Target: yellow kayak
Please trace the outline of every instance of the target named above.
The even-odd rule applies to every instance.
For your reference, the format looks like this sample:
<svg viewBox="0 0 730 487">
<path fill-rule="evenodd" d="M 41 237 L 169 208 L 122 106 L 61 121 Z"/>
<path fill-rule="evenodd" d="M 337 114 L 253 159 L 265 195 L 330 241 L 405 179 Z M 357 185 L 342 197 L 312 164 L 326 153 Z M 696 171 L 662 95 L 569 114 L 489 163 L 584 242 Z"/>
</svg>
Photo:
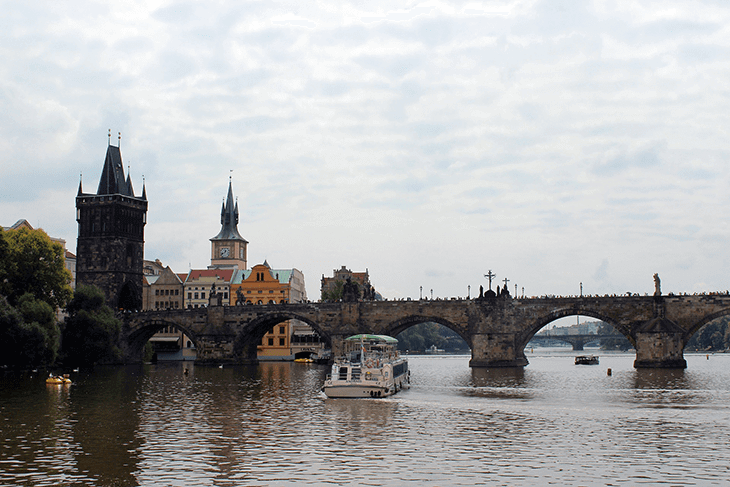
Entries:
<svg viewBox="0 0 730 487">
<path fill-rule="evenodd" d="M 50 376 L 50 377 L 46 379 L 46 384 L 71 384 L 72 382 L 70 378 L 69 379 L 68 374 L 64 374 L 64 376 Z"/>
</svg>

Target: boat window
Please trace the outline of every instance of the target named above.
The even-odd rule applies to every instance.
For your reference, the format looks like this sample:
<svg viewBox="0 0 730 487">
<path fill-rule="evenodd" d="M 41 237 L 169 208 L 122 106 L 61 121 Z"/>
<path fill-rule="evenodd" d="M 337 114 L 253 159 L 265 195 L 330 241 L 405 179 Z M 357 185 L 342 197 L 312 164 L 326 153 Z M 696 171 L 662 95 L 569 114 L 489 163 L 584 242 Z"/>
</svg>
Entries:
<svg viewBox="0 0 730 487">
<path fill-rule="evenodd" d="M 339 379 L 342 380 L 346 380 L 347 378 L 348 372 L 348 368 L 346 367 L 341 367 L 339 370 Z"/>
<path fill-rule="evenodd" d="M 361 376 L 361 368 L 357 367 L 353 367 L 351 373 L 351 380 L 360 380 Z"/>
</svg>

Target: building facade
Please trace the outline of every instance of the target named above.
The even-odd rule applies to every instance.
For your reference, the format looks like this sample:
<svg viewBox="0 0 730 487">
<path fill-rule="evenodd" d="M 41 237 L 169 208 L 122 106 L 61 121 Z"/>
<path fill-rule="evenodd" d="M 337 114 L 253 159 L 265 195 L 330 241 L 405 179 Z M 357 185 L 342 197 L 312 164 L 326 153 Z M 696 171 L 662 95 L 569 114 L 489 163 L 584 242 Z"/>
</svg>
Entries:
<svg viewBox="0 0 730 487">
<path fill-rule="evenodd" d="M 222 296 L 222 305 L 229 305 L 230 301 L 230 291 L 231 279 L 236 269 L 194 269 L 189 272 L 184 283 L 184 307 L 191 308 L 208 307 L 211 293 L 214 289 L 216 293 Z"/>
<path fill-rule="evenodd" d="M 168 265 L 157 274 L 144 275 L 144 281 L 143 310 L 176 309 L 184 308 L 184 292 L 183 282 L 178 275 L 173 272 Z"/>
<path fill-rule="evenodd" d="M 307 300 L 304 277 L 302 272 L 297 269 L 272 269 L 266 261 L 248 270 L 237 270 L 231 282 L 230 305 L 260 305 L 302 302 Z M 297 354 L 295 343 L 304 343 L 304 340 L 299 340 L 294 334 L 305 334 L 310 337 L 314 332 L 309 326 L 297 320 L 288 320 L 274 326 L 272 330 L 266 333 L 258 347 L 258 359 L 263 360 L 293 360 Z"/>
<path fill-rule="evenodd" d="M 76 278 L 78 285 L 96 285 L 105 295 L 107 303 L 112 309 L 139 310 L 143 305 L 143 276 L 144 230 L 148 205 L 144 185 L 141 196 L 135 196 L 130 175 L 125 180 L 120 149 L 109 144 L 98 188 L 96 193 L 84 193 L 80 182 L 76 202 L 78 229 L 76 260 Z"/>
<path fill-rule="evenodd" d="M 344 265 L 339 269 L 334 269 L 332 277 L 326 277 L 322 274 L 321 285 L 321 299 L 324 301 L 342 299 L 342 294 L 345 283 L 349 281 L 357 284 L 359 294 L 356 298 L 378 299 L 378 295 L 374 290 L 370 282 L 369 273 L 367 268 L 365 272 L 353 272 Z"/>
</svg>

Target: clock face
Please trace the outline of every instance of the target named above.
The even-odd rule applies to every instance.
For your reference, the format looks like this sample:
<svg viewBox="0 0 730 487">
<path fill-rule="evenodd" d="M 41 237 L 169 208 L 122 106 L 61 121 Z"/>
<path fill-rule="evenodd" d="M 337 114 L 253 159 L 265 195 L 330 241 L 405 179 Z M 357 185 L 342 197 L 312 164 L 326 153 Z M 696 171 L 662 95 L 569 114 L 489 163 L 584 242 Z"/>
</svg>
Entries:
<svg viewBox="0 0 730 487">
<path fill-rule="evenodd" d="M 220 256 L 224 258 L 225 258 L 229 257 L 230 253 L 230 248 L 228 247 L 222 247 L 220 250 Z"/>
</svg>

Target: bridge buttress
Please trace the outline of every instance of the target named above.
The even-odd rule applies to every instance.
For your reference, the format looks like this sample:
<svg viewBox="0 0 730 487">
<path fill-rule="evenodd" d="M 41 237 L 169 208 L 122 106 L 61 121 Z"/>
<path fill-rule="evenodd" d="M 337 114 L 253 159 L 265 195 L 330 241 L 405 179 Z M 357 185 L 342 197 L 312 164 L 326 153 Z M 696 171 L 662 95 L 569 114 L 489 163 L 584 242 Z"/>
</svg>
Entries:
<svg viewBox="0 0 730 487">
<path fill-rule="evenodd" d="M 472 357 L 469 363 L 469 367 L 522 367 L 528 365 L 528 361 L 524 353 L 523 347 L 517 346 L 517 336 L 513 333 L 488 333 L 472 335 Z"/>
</svg>

